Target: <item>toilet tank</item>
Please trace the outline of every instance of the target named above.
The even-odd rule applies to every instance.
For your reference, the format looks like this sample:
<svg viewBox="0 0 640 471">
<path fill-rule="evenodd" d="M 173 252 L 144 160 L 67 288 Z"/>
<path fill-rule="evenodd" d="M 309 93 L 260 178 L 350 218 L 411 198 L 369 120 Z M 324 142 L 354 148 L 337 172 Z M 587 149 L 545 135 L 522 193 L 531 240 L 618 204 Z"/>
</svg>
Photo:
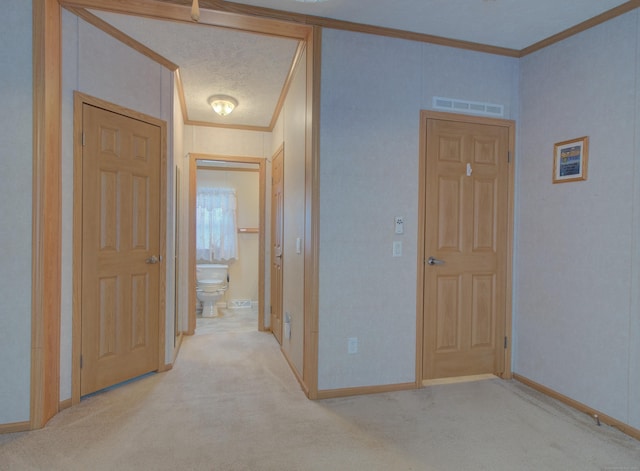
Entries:
<svg viewBox="0 0 640 471">
<path fill-rule="evenodd" d="M 198 282 L 203 281 L 211 283 L 212 282 L 220 283 L 221 282 L 227 282 L 228 265 L 222 264 L 196 264 L 196 279 Z"/>
</svg>

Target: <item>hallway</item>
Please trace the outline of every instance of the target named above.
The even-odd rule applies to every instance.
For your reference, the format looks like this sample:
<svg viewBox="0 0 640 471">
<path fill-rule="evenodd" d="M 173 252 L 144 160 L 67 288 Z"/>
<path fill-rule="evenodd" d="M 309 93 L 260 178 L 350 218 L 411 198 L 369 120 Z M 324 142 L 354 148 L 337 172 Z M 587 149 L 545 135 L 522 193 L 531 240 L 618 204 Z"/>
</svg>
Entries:
<svg viewBox="0 0 640 471">
<path fill-rule="evenodd" d="M 640 470 L 640 443 L 607 426 L 596 426 L 591 419 L 516 383 L 497 379 L 429 387 L 418 390 L 309 402 L 301 390 L 271 334 L 250 330 L 201 333 L 185 339 L 173 371 L 148 376 L 110 391 L 87 398 L 79 405 L 59 413 L 43 430 L 0 436 L 0 470 L 178 470 L 411 470 L 440 471 L 489 470 L 552 470 L 565 471 Z"/>
</svg>

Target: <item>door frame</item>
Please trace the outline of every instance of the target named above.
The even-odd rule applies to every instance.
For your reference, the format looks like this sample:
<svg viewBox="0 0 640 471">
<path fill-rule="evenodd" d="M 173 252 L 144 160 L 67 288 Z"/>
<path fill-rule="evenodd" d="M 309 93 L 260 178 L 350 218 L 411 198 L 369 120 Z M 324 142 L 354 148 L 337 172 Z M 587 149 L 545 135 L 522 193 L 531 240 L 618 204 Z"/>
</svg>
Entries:
<svg viewBox="0 0 640 471">
<path fill-rule="evenodd" d="M 73 248 L 72 261 L 73 282 L 72 321 L 72 364 L 71 373 L 72 379 L 71 402 L 73 406 L 80 402 L 81 370 L 80 365 L 82 348 L 82 312 L 81 308 L 82 292 L 82 204 L 83 200 L 82 149 L 82 111 L 85 104 L 97 107 L 160 127 L 160 168 L 159 235 L 160 239 L 159 251 L 160 255 L 158 292 L 159 296 L 158 313 L 158 371 L 166 371 L 171 367 L 165 363 L 166 321 L 166 258 L 167 166 L 167 127 L 166 122 L 157 118 L 75 91 L 74 96 L 74 127 L 73 152 L 74 156 L 73 171 Z"/>
<path fill-rule="evenodd" d="M 514 216 L 515 147 L 515 121 L 511 120 L 482 117 L 427 110 L 422 110 L 420 114 L 419 163 L 419 189 L 417 271 L 416 326 L 416 387 L 423 388 L 424 323 L 424 312 L 425 302 L 424 298 L 425 260 L 424 244 L 425 240 L 426 178 L 426 143 L 427 119 L 433 119 L 507 127 L 509 141 L 508 145 L 509 159 L 508 175 L 507 230 L 505 296 L 505 334 L 508 340 L 504 352 L 504 371 L 500 376 L 504 379 L 510 379 L 512 375 L 511 361 L 512 351 L 511 335 L 512 331 L 512 294 L 513 260 Z"/>
<path fill-rule="evenodd" d="M 259 173 L 259 239 L 258 268 L 259 272 L 258 283 L 258 331 L 265 331 L 264 299 L 265 295 L 264 283 L 265 277 L 265 226 L 266 164 L 266 159 L 254 157 L 228 156 L 213 154 L 189 153 L 189 217 L 188 238 L 189 242 L 188 259 L 188 318 L 186 335 L 191 335 L 195 334 L 196 321 L 196 208 L 197 164 L 197 160 L 212 160 L 230 163 L 244 163 L 257 164 Z"/>
<path fill-rule="evenodd" d="M 273 171 L 275 159 L 279 157 L 282 161 L 281 180 L 282 193 L 284 196 L 284 143 L 272 154 L 271 161 L 271 175 L 270 198 L 270 229 L 269 246 L 270 250 L 269 263 L 270 306 L 269 313 L 269 328 L 281 347 L 283 338 L 283 293 L 284 289 L 283 284 L 284 254 L 281 246 L 280 263 L 280 281 L 279 292 L 280 324 L 278 333 L 274 329 L 273 316 L 273 302 L 274 286 L 273 279 L 274 261 L 275 257 L 274 252 L 274 196 L 273 192 L 274 184 L 274 171 Z M 283 200 L 280 214 L 281 244 L 284 239 L 284 198 Z"/>
</svg>

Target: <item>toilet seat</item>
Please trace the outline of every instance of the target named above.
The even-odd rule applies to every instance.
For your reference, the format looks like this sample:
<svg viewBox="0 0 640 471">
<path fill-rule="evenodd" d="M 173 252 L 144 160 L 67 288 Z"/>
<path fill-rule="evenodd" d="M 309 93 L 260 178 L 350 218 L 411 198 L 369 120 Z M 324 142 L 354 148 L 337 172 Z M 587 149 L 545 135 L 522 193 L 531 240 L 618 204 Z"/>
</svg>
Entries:
<svg viewBox="0 0 640 471">
<path fill-rule="evenodd" d="M 226 289 L 226 285 L 225 280 L 213 279 L 211 280 L 202 280 L 198 282 L 197 287 L 203 291 L 207 292 L 211 292 Z"/>
<path fill-rule="evenodd" d="M 220 279 L 204 279 L 206 280 L 201 280 L 197 282 L 200 284 L 224 284 L 225 282 L 224 280 Z"/>
</svg>

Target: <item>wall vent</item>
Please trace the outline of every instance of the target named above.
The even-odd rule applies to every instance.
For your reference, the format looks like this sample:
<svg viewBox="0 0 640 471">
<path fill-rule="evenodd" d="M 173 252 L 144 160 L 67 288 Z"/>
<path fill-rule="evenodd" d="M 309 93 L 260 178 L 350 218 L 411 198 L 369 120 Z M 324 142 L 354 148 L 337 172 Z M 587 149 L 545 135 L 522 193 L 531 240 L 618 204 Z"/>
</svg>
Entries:
<svg viewBox="0 0 640 471">
<path fill-rule="evenodd" d="M 504 113 L 504 106 L 496 104 L 477 102 L 433 96 L 433 108 L 439 110 L 464 113 L 496 117 L 503 117 Z"/>
</svg>

